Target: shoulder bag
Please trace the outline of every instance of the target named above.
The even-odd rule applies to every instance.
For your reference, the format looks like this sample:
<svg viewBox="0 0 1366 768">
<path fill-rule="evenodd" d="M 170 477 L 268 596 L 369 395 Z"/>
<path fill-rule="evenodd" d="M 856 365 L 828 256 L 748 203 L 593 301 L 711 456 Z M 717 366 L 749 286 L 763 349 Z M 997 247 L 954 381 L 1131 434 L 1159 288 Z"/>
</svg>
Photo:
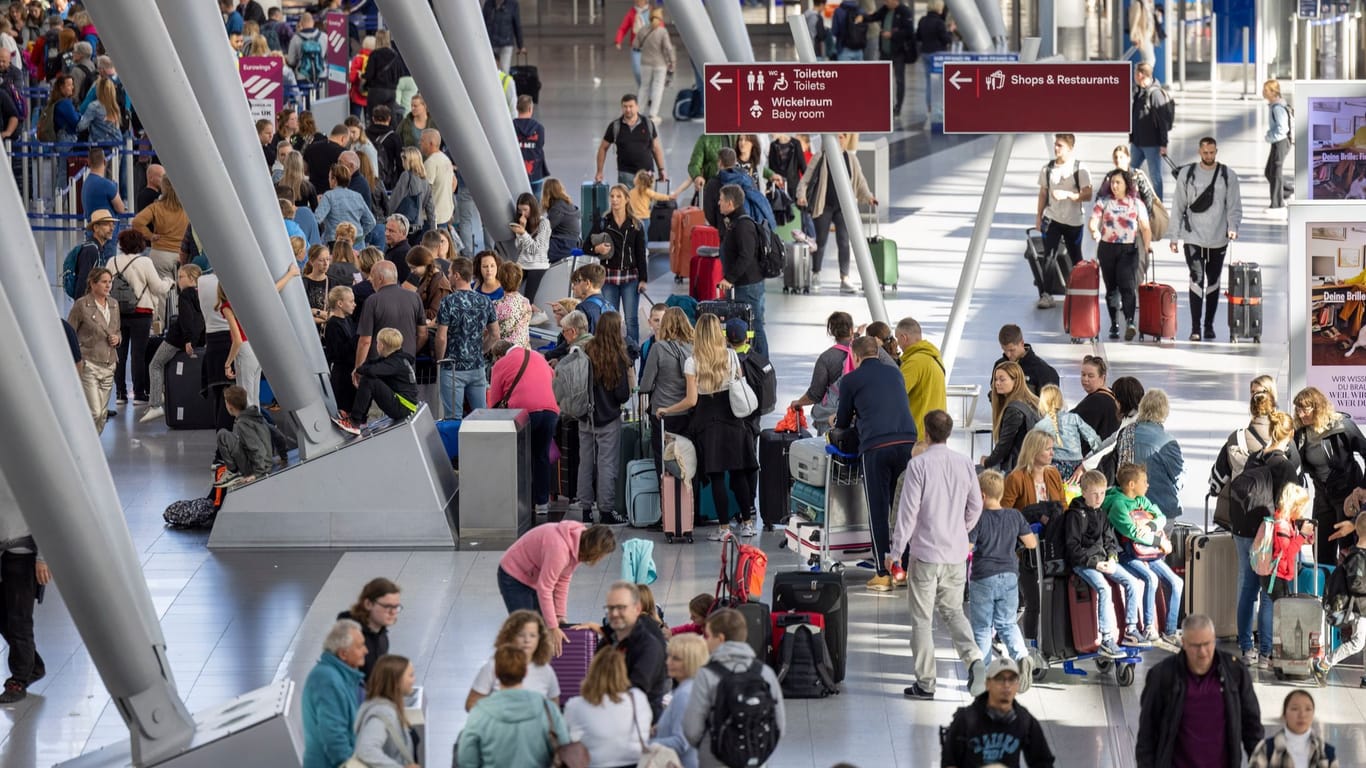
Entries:
<svg viewBox="0 0 1366 768">
<path fill-rule="evenodd" d="M 544 703 L 547 717 L 548 729 L 547 736 L 550 746 L 552 759 L 551 764 L 553 768 L 588 768 L 591 762 L 590 754 L 586 746 L 581 742 L 571 742 L 561 745 L 555 731 L 553 718 L 548 699 Z"/>
<path fill-rule="evenodd" d="M 641 748 L 641 755 L 635 768 L 682 768 L 682 762 L 676 751 L 669 747 L 658 744 L 646 743 L 640 730 L 635 699 L 629 689 L 626 694 L 631 701 L 632 709 L 632 721 L 637 738 Z"/>
<path fill-rule="evenodd" d="M 734 351 L 730 351 L 730 367 L 732 378 L 728 386 L 729 400 L 732 414 L 737 418 L 744 419 L 753 414 L 758 407 L 758 398 L 740 371 L 737 357 Z"/>
</svg>

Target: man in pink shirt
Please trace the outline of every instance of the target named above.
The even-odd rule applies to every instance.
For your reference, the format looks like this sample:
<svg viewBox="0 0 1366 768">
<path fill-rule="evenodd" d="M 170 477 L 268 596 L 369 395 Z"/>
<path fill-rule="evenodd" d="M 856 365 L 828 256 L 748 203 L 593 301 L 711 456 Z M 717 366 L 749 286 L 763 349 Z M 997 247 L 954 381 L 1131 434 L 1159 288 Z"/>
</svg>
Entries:
<svg viewBox="0 0 1366 768">
<path fill-rule="evenodd" d="M 542 516 L 548 513 L 551 466 L 549 452 L 558 425 L 559 411 L 552 387 L 553 372 L 545 358 L 539 353 L 501 340 L 494 345 L 492 355 L 496 361 L 493 366 L 487 397 L 488 407 L 527 410 L 529 418 L 527 429 L 531 452 L 532 491 L 535 513 Z"/>
<path fill-rule="evenodd" d="M 946 443 L 952 431 L 953 418 L 942 409 L 928 412 L 924 419 L 927 448 L 909 461 L 906 469 L 894 536 L 885 563 L 888 570 L 910 548 L 907 566 L 913 652 L 917 681 L 903 692 L 907 698 L 932 700 L 936 683 L 932 609 L 936 609 L 949 630 L 955 650 L 968 669 L 968 687 L 973 698 L 985 691 L 985 673 L 982 654 L 975 642 L 969 622 L 962 609 L 970 544 L 968 535 L 982 514 L 982 501 L 973 461 L 949 449 Z"/>
</svg>

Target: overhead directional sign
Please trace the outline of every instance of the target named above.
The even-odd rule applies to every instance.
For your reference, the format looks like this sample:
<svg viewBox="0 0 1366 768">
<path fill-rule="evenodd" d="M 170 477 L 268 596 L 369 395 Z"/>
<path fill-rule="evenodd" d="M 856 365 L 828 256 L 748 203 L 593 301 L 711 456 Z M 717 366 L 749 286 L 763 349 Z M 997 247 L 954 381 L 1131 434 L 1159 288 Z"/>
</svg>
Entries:
<svg viewBox="0 0 1366 768">
<path fill-rule="evenodd" d="M 943 66 L 944 89 L 944 133 L 1108 133 L 1127 134 L 1131 131 L 1132 65 L 1128 62 L 1079 63 L 1058 62 L 1036 64 L 1004 63 L 963 63 L 945 62 Z"/>
<path fill-rule="evenodd" d="M 705 133 L 712 134 L 757 133 L 789 133 L 890 132 L 892 125 L 892 75 L 890 62 L 823 62 L 816 64 L 764 63 L 742 64 L 704 64 Z"/>
</svg>

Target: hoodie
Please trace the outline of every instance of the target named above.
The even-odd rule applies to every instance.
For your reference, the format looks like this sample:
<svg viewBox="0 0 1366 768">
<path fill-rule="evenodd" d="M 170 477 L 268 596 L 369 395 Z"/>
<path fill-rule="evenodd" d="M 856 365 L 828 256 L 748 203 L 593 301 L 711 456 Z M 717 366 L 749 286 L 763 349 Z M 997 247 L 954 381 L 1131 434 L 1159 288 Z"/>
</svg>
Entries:
<svg viewBox="0 0 1366 768">
<path fill-rule="evenodd" d="M 946 373 L 939 349 L 930 341 L 922 339 L 901 351 L 900 368 L 905 384 L 909 408 L 916 425 L 916 434 L 924 435 L 924 415 L 930 411 L 938 409 L 947 410 Z"/>
<path fill-rule="evenodd" d="M 1146 545 L 1155 546 L 1161 538 L 1167 518 L 1144 496 L 1129 498 L 1118 487 L 1113 487 L 1108 490 L 1101 508 L 1105 513 L 1118 538 L 1125 541 L 1120 557 L 1123 562 L 1135 559 L 1130 542 L 1137 542 Z"/>
<path fill-rule="evenodd" d="M 545 214 L 551 225 L 551 232 L 549 246 L 549 261 L 554 263 L 570 256 L 572 251 L 580 246 L 582 219 L 579 207 L 556 198 Z"/>
<path fill-rule="evenodd" d="M 1082 496 L 1073 500 L 1063 518 L 1064 522 L 1066 559 L 1069 569 L 1076 567 L 1095 568 L 1101 561 L 1117 559 L 1119 549 L 1114 530 L 1108 523 L 1105 513 L 1100 509 L 1089 507 Z"/>
<path fill-rule="evenodd" d="M 943 762 L 957 766 L 1000 764 L 1027 765 L 1031 768 L 1051 768 L 1055 761 L 1040 723 L 1030 712 L 1017 702 L 1013 702 L 1013 711 L 1007 716 L 1001 716 L 988 708 L 988 693 L 979 694 L 969 705 L 956 711 L 943 737 Z"/>
<path fill-rule="evenodd" d="M 361 705 L 357 715 L 356 728 L 357 733 L 354 756 L 370 768 L 406 768 L 414 758 L 414 746 L 409 729 L 404 726 L 393 703 L 386 699 L 368 699 Z M 399 736 L 401 743 L 393 741 L 394 734 Z"/>
<path fill-rule="evenodd" d="M 697 747 L 699 768 L 719 768 L 723 765 L 711 752 L 708 728 L 708 718 L 716 696 L 717 686 L 716 672 L 703 665 L 693 677 L 693 686 L 683 718 L 683 731 L 688 742 Z M 709 662 L 716 662 L 732 672 L 740 672 L 749 668 L 756 659 L 753 649 L 746 642 L 728 641 L 722 644 L 711 654 Z M 772 695 L 776 702 L 776 718 L 779 734 L 786 732 L 784 703 L 780 684 L 772 668 L 765 664 L 761 668 L 761 674 L 768 683 Z"/>
<path fill-rule="evenodd" d="M 570 739 L 568 729 L 558 707 L 553 706 L 541 693 L 519 689 L 499 690 L 479 701 L 471 712 L 458 739 L 458 764 L 463 768 L 521 768 L 525 766 L 549 765 L 551 761 L 549 730 L 553 726 L 559 744 L 568 744 Z"/>
</svg>

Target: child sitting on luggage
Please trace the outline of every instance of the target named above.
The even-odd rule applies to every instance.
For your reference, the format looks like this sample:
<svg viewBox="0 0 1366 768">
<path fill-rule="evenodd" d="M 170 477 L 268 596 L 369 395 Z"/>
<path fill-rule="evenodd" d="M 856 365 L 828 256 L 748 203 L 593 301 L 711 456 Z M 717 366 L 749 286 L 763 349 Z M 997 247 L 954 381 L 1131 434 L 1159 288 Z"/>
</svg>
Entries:
<svg viewBox="0 0 1366 768">
<path fill-rule="evenodd" d="M 1080 480 L 1082 495 L 1073 500 L 1064 516 L 1065 524 L 1064 545 L 1068 568 L 1096 591 L 1098 602 L 1098 627 L 1102 641 L 1098 653 L 1109 658 L 1122 658 L 1127 654 L 1118 646 L 1110 585 L 1107 579 L 1121 585 L 1125 591 L 1125 618 L 1127 633 L 1137 634 L 1137 580 L 1118 564 L 1119 545 L 1114 532 L 1101 509 L 1108 485 L 1105 475 L 1093 469 L 1083 474 Z"/>
<path fill-rule="evenodd" d="M 970 605 L 969 617 L 975 639 L 986 663 L 991 657 L 993 632 L 1004 644 L 1010 654 L 1020 665 L 1021 690 L 1027 689 L 1032 678 L 1033 662 L 1024 643 L 1017 621 L 1017 612 L 1019 603 L 1018 562 L 1015 553 L 1017 542 L 1030 550 L 1037 547 L 1037 538 L 1019 511 L 1001 506 L 1005 478 L 999 472 L 988 470 L 978 476 L 983 505 L 981 517 L 969 534 L 972 550 L 971 581 L 969 585 Z"/>
<path fill-rule="evenodd" d="M 357 386 L 349 419 L 340 420 L 341 427 L 357 435 L 366 422 L 371 403 L 377 404 L 386 415 L 395 421 L 402 421 L 416 412 L 418 397 L 414 357 L 402 350 L 403 335 L 395 328 L 385 328 L 376 333 L 376 346 L 379 357 L 364 364 L 357 371 Z"/>
<path fill-rule="evenodd" d="M 589 333 L 595 333 L 599 319 L 604 312 L 615 311 L 614 306 L 606 300 L 601 291 L 606 279 L 606 269 L 599 264 L 587 264 L 576 269 L 571 276 L 571 288 L 575 297 L 579 300 L 578 310 L 584 313 L 588 319 Z"/>
<path fill-rule="evenodd" d="M 265 420 L 257 406 L 248 404 L 246 389 L 233 384 L 224 390 L 224 400 L 227 411 L 235 420 L 232 430 L 222 429 L 217 430 L 217 444 L 216 463 L 220 463 L 227 469 L 213 485 L 217 488 L 229 488 L 254 480 L 270 471 L 273 461 L 270 425 Z"/>
<path fill-rule="evenodd" d="M 1119 562 L 1122 568 L 1145 583 L 1143 619 L 1144 633 L 1140 635 L 1137 626 L 1129 626 L 1124 637 L 1123 644 L 1134 645 L 1162 641 L 1174 646 L 1178 644 L 1177 628 L 1183 583 L 1163 560 L 1171 550 L 1171 543 L 1164 531 L 1167 518 L 1147 498 L 1148 481 L 1146 465 L 1131 463 L 1120 466 L 1116 475 L 1116 486 L 1107 492 L 1102 506 L 1121 543 Z M 1164 625 L 1169 633 L 1164 637 L 1160 634 L 1157 611 L 1159 580 L 1166 583 L 1170 592 Z M 1135 600 L 1136 595 L 1126 591 L 1126 602 Z"/>
<path fill-rule="evenodd" d="M 1315 661 L 1314 672 L 1321 685 L 1326 683 L 1326 676 L 1331 667 L 1361 651 L 1366 645 L 1366 514 L 1358 514 L 1353 522 L 1357 539 L 1355 547 L 1346 550 L 1342 561 L 1334 575 L 1341 573 L 1344 600 L 1331 589 L 1325 588 L 1325 610 L 1331 613 L 1341 610 L 1346 620 L 1339 624 L 1340 629 L 1350 629 L 1349 639 L 1325 657 Z M 1366 688 L 1366 676 L 1361 679 L 1361 686 Z"/>
<path fill-rule="evenodd" d="M 690 622 L 671 628 L 671 635 L 690 633 L 702 635 L 705 619 L 715 599 L 711 593 L 700 593 L 689 601 L 689 612 Z"/>
</svg>

